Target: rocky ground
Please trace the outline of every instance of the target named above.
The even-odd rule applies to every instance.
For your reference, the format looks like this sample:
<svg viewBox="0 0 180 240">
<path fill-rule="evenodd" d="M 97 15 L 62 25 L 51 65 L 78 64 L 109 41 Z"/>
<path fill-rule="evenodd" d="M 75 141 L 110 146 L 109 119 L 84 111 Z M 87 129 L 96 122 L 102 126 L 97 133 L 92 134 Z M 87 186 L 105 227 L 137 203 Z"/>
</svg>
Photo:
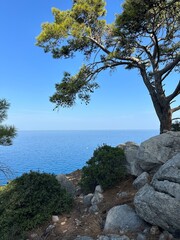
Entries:
<svg viewBox="0 0 180 240">
<path fill-rule="evenodd" d="M 119 183 L 117 186 L 103 192 L 104 199 L 99 205 L 98 203 L 99 211 L 96 213 L 89 213 L 87 207 L 83 203 L 83 195 L 76 196 L 74 207 L 70 214 L 65 214 L 59 217 L 59 221 L 54 224 L 51 219 L 46 224 L 35 230 L 29 233 L 29 239 L 40 240 L 74 240 L 78 236 L 89 236 L 95 239 L 99 236 L 104 234 L 103 231 L 105 221 L 108 211 L 113 207 L 118 205 L 127 204 L 133 207 L 133 202 L 134 196 L 137 191 L 134 188 L 132 184 L 134 180 L 133 176 L 129 176 L 129 177 Z M 67 175 L 68 179 L 72 181 L 76 187 L 81 175 L 81 170 L 76 171 Z M 160 232 L 157 228 L 155 231 L 151 231 L 146 240 L 154 240 L 159 239 Z M 137 239 L 138 232 L 132 232 L 124 234 L 131 239 Z M 126 196 L 120 196 L 117 194 L 123 192 L 127 192 Z M 123 235 L 122 231 L 119 235 Z"/>
</svg>

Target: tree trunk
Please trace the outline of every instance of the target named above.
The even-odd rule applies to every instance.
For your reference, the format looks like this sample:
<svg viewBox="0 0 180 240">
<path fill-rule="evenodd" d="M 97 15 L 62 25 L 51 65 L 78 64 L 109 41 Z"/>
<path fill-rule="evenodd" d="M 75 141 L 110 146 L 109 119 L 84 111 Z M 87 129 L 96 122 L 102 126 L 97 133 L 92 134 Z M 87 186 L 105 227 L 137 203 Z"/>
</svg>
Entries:
<svg viewBox="0 0 180 240">
<path fill-rule="evenodd" d="M 171 109 L 172 108 L 168 107 L 164 109 L 163 109 L 161 118 L 159 118 L 160 122 L 160 134 L 165 133 L 163 132 L 169 131 L 171 130 L 172 120 L 172 114 Z"/>
<path fill-rule="evenodd" d="M 160 134 L 165 133 L 163 132 L 169 131 L 171 130 L 172 120 L 172 112 L 169 101 L 168 103 L 165 98 L 161 98 L 161 100 L 158 99 L 157 94 L 153 93 L 152 95 L 151 93 L 151 98 L 157 115 L 160 122 Z"/>
</svg>

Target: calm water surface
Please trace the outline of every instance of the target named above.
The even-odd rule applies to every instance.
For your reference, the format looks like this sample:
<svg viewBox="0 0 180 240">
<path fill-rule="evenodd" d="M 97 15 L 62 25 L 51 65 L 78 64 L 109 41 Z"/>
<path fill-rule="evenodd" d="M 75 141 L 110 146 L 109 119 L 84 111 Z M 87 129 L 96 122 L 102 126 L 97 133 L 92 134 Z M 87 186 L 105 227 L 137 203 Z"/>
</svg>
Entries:
<svg viewBox="0 0 180 240">
<path fill-rule="evenodd" d="M 103 144 L 107 144 L 112 146 L 116 146 L 121 143 L 125 143 L 127 141 L 132 141 L 138 143 L 138 144 L 147 139 L 158 134 L 158 130 L 119 130 L 115 131 L 20 131 L 12 146 L 6 147 L 0 146 L 0 163 L 7 166 L 11 169 L 13 174 L 7 177 L 11 179 L 19 176 L 23 173 L 32 170 L 57 174 L 64 173 L 68 173 L 83 167 L 88 159 L 92 156 L 94 149 Z M 6 183 L 8 179 L 0 172 L 0 185 Z"/>
</svg>

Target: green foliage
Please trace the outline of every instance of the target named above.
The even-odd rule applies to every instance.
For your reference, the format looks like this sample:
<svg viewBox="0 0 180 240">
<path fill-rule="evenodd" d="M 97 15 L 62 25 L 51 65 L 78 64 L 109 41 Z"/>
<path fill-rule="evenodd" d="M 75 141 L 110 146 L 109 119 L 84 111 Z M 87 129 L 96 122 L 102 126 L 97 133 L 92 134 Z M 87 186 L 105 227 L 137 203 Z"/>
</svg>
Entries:
<svg viewBox="0 0 180 240">
<path fill-rule="evenodd" d="M 82 170 L 82 177 L 80 183 L 80 185 L 82 189 L 85 193 L 94 192 L 95 187 L 100 184 L 101 185 L 103 189 L 107 189 L 113 186 L 119 182 L 120 180 L 124 178 L 126 174 L 126 170 L 124 164 L 125 157 L 122 149 L 113 147 L 107 145 L 103 145 L 103 146 L 98 148 L 94 151 L 93 156 L 88 162 L 87 160 L 87 166 L 84 166 Z"/>
<path fill-rule="evenodd" d="M 9 108 L 10 104 L 4 99 L 0 99 L 0 145 L 4 145 L 5 146 L 10 145 L 12 144 L 12 140 L 16 135 L 16 130 L 13 126 L 9 126 L 1 125 L 1 124 L 7 117 L 7 111 Z"/>
<path fill-rule="evenodd" d="M 0 99 L 0 145 L 4 146 L 8 146 L 12 144 L 12 140 L 16 135 L 16 130 L 14 126 L 10 126 L 2 125 L 2 123 L 7 117 L 7 110 L 9 109 L 10 105 L 5 99 Z M 0 172 L 1 172 L 7 177 L 11 172 L 9 168 L 2 162 L 0 162 Z"/>
<path fill-rule="evenodd" d="M 137 69 L 141 76 L 144 83 L 147 88 L 149 93 L 161 125 L 161 133 L 164 130 L 170 130 L 172 117 L 170 113 L 180 110 L 180 106 L 171 109 L 171 104 L 178 95 L 180 91 L 180 82 L 177 81 L 176 88 L 167 96 L 164 82 L 170 74 L 179 71 L 180 53 L 179 33 L 180 27 L 179 21 L 180 17 L 180 4 L 179 0 L 125 0 L 122 6 L 122 11 L 120 14 L 116 13 L 115 21 L 108 25 L 105 19 L 106 12 L 104 0 L 75 0 L 71 8 L 64 12 L 54 7 L 52 10 L 54 17 L 54 22 L 50 23 L 44 23 L 42 26 L 42 31 L 37 38 L 37 46 L 42 47 L 45 52 L 50 52 L 54 58 L 68 58 L 75 57 L 77 52 L 81 53 L 85 56 L 84 60 L 84 64 L 80 69 L 78 73 L 73 76 L 69 73 L 65 73 L 62 83 L 56 84 L 56 92 L 50 99 L 51 102 L 55 103 L 56 107 L 69 107 L 73 106 L 77 98 L 89 104 L 90 94 L 94 92 L 98 85 L 95 80 L 99 73 L 107 69 L 111 71 L 120 66 L 124 66 L 127 69 Z"/>
<path fill-rule="evenodd" d="M 86 102 L 87 105 L 90 101 L 90 97 L 89 93 L 93 93 L 94 89 L 98 88 L 98 84 L 96 83 L 90 83 L 86 81 L 86 78 L 89 73 L 88 69 L 84 66 L 83 66 L 78 74 L 74 76 L 72 76 L 67 72 L 64 73 L 64 77 L 61 83 L 60 84 L 56 84 L 56 92 L 50 99 L 51 102 L 56 103 L 56 106 L 69 107 L 73 106 L 75 102 L 77 93 L 78 91 L 78 96 L 81 100 Z"/>
<path fill-rule="evenodd" d="M 16 240 L 24 239 L 25 231 L 29 230 L 34 228 L 45 221 L 53 214 L 60 214 L 64 212 L 69 212 L 71 208 L 73 203 L 72 199 L 64 188 L 63 190 L 60 185 L 56 179 L 54 175 L 44 173 L 34 172 L 31 171 L 30 173 L 26 173 L 19 177 L 14 180 L 0 190 L 0 240 Z"/>
</svg>

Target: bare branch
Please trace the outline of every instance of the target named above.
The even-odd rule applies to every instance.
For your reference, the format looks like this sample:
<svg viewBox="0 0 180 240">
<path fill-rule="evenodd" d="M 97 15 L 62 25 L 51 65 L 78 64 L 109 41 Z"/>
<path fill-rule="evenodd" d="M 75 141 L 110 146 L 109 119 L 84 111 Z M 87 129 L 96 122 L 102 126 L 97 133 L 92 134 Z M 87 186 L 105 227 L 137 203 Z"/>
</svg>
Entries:
<svg viewBox="0 0 180 240">
<path fill-rule="evenodd" d="M 176 111 L 180 110 L 180 104 L 179 106 L 172 109 L 171 108 L 172 113 L 176 112 Z"/>
<path fill-rule="evenodd" d="M 161 77 L 163 75 L 174 68 L 178 63 L 180 60 L 180 54 L 178 57 L 174 59 L 174 61 L 169 64 L 161 70 L 159 71 L 158 72 L 158 73 Z"/>
<path fill-rule="evenodd" d="M 171 100 L 177 96 L 179 93 L 180 95 L 180 80 L 179 82 L 173 93 L 171 94 L 166 98 L 167 102 L 171 102 Z"/>
<path fill-rule="evenodd" d="M 161 80 L 162 81 L 164 81 L 169 74 L 170 74 L 173 69 L 174 68 L 171 69 L 165 74 Z"/>
<path fill-rule="evenodd" d="M 180 118 L 178 116 L 177 118 L 173 118 L 172 121 L 177 120 L 179 120 Z"/>
</svg>

